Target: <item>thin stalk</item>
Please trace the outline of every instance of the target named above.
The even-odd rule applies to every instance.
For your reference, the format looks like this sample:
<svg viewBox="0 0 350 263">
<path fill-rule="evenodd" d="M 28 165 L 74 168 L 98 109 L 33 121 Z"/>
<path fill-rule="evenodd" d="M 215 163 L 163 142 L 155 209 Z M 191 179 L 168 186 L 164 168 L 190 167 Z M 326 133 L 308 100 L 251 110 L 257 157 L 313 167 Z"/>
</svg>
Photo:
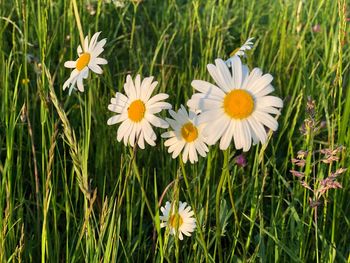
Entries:
<svg viewBox="0 0 350 263">
<path fill-rule="evenodd" d="M 141 190 L 143 197 L 148 209 L 150 214 L 152 218 L 153 219 L 154 219 L 154 215 L 152 209 L 152 208 L 148 199 L 147 196 L 146 192 L 143 186 L 140 173 L 135 158 L 134 158 L 132 163 L 133 165 L 133 170 L 140 185 Z"/>
<path fill-rule="evenodd" d="M 228 172 L 229 152 L 229 147 L 228 149 L 224 151 L 224 161 L 222 171 L 216 193 L 216 239 L 218 248 L 219 262 L 223 262 L 223 255 L 221 241 L 221 231 L 220 212 L 220 208 L 221 194 L 224 183 L 225 184 Z"/>
<path fill-rule="evenodd" d="M 134 145 L 129 164 L 127 169 L 125 178 L 122 192 L 120 196 L 118 198 L 117 214 L 119 215 L 120 209 L 121 209 L 125 194 L 129 177 L 131 172 L 131 168 L 136 155 L 137 150 L 137 146 L 136 144 Z"/>
<path fill-rule="evenodd" d="M 234 195 L 233 190 L 229 179 L 227 182 L 228 187 L 228 191 L 231 203 L 232 210 L 234 215 L 235 225 L 237 229 L 237 235 L 238 237 L 240 233 L 240 229 L 239 220 L 235 203 Z M 235 166 L 234 174 L 236 174 L 236 168 Z M 237 239 L 235 241 L 237 244 Z"/>
<path fill-rule="evenodd" d="M 176 181 L 178 179 L 174 179 L 176 180 L 171 181 L 166 187 L 163 191 L 163 192 L 160 197 L 157 206 L 158 204 L 157 211 L 161 207 L 162 201 L 163 200 L 165 195 L 172 186 Z M 157 237 L 157 229 L 156 224 L 154 224 L 153 232 L 153 236 L 152 238 L 153 242 L 152 249 L 153 255 L 154 257 L 156 250 L 155 252 L 156 247 Z M 179 177 L 178 180 L 181 180 L 182 178 L 183 177 Z M 162 251 L 163 251 L 161 248 L 160 252 L 162 255 Z M 155 188 L 156 190 L 156 186 L 155 184 Z M 157 200 L 157 197 L 156 198 Z"/>
<path fill-rule="evenodd" d="M 75 18 L 79 33 L 81 44 L 82 48 L 84 52 L 86 51 L 84 45 L 84 35 L 81 23 L 80 16 L 79 14 L 77 5 L 76 0 L 72 0 L 74 14 Z"/>
<path fill-rule="evenodd" d="M 182 160 L 182 154 L 179 158 L 180 165 L 182 173 L 188 192 L 191 204 L 192 210 L 194 212 L 194 216 L 196 220 L 197 230 L 197 231 L 199 234 L 202 244 L 201 243 L 203 249 L 205 253 L 205 257 L 207 262 L 209 261 L 208 254 L 207 246 L 205 246 L 205 241 L 204 237 L 200 223 L 198 219 L 197 212 L 194 204 L 193 199 L 191 195 L 191 191 L 189 191 L 189 184 L 185 168 L 184 164 Z"/>
<path fill-rule="evenodd" d="M 318 244 L 318 221 L 317 216 L 318 212 L 317 208 L 319 207 L 315 206 L 314 211 L 315 228 L 315 237 L 316 253 L 316 263 L 319 263 L 319 259 Z"/>
<path fill-rule="evenodd" d="M 174 193 L 174 197 L 175 203 L 174 201 L 175 207 L 175 215 L 179 216 L 178 212 L 179 206 L 179 194 L 180 190 L 179 181 L 179 172 L 177 172 L 174 188 L 175 188 Z M 175 255 L 176 263 L 180 263 L 179 262 L 180 246 L 178 237 L 179 235 L 179 224 L 177 223 L 175 227 L 175 237 L 174 242 L 175 240 Z M 172 211 L 170 211 L 170 214 L 172 214 Z"/>
<path fill-rule="evenodd" d="M 137 2 L 135 5 L 134 3 L 134 13 L 132 22 L 132 26 L 130 38 L 130 44 L 129 49 L 132 50 L 133 50 L 133 46 L 134 38 L 136 27 L 136 17 L 138 16 L 136 16 L 138 4 Z"/>
</svg>

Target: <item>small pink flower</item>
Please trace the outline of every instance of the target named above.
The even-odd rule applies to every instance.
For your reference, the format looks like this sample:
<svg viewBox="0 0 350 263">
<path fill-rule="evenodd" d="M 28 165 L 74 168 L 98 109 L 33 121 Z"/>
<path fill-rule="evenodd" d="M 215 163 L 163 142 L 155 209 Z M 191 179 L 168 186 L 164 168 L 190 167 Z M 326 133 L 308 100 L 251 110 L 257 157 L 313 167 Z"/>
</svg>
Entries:
<svg viewBox="0 0 350 263">
<path fill-rule="evenodd" d="M 247 165 L 247 161 L 245 156 L 242 154 L 238 155 L 235 159 L 235 162 L 238 166 L 243 168 L 244 167 Z"/>
<path fill-rule="evenodd" d="M 315 33 L 319 33 L 321 30 L 321 26 L 318 24 L 317 24 L 312 27 L 312 31 Z"/>
</svg>

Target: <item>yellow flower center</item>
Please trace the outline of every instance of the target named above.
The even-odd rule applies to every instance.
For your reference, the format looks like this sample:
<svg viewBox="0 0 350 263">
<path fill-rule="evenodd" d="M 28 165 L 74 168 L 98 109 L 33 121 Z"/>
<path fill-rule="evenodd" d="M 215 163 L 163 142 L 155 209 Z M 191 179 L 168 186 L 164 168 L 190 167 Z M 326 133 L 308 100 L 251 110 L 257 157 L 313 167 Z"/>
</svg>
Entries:
<svg viewBox="0 0 350 263">
<path fill-rule="evenodd" d="M 89 53 L 83 53 L 78 59 L 76 64 L 76 68 L 79 72 L 80 71 L 86 67 L 89 63 L 90 61 L 90 57 L 91 57 Z"/>
<path fill-rule="evenodd" d="M 134 100 L 130 105 L 128 109 L 128 118 L 135 122 L 140 122 L 144 117 L 146 109 L 144 102 L 140 100 Z"/>
<path fill-rule="evenodd" d="M 182 136 L 188 143 L 193 141 L 197 139 L 198 135 L 198 131 L 196 127 L 190 122 L 184 124 L 181 129 L 181 134 Z"/>
<path fill-rule="evenodd" d="M 176 228 L 174 229 L 181 227 L 182 223 L 183 225 L 183 220 L 181 216 L 177 213 L 178 214 L 171 215 L 170 220 L 169 218 L 169 223 L 171 227 Z"/>
<path fill-rule="evenodd" d="M 233 90 L 225 96 L 223 104 L 224 111 L 232 118 L 235 119 L 242 119 L 246 118 L 251 115 L 254 109 L 254 100 L 251 94 L 248 92 L 244 90 L 240 89 L 235 89 L 237 90 Z"/>
</svg>

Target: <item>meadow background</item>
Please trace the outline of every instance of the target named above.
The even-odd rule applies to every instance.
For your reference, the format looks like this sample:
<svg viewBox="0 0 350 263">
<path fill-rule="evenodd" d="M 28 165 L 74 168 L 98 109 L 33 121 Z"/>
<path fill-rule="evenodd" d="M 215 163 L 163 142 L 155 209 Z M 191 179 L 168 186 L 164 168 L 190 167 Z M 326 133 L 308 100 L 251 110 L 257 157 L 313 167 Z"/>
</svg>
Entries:
<svg viewBox="0 0 350 263">
<path fill-rule="evenodd" d="M 216 0 L 201 1 L 171 0 L 117 1 L 77 1 L 84 34 L 92 36 L 96 31 L 102 31 L 100 38 L 107 38 L 105 49 L 101 56 L 109 60 L 102 75 L 91 74 L 85 84 L 85 93 L 62 91 L 62 85 L 71 72 L 63 66 L 65 61 L 77 59 L 76 49 L 80 42 L 71 0 L 0 0 L 0 262 L 275 262 L 350 262 L 350 183 L 348 170 L 336 178 L 343 188 L 330 190 L 319 199 L 299 181 L 289 170 L 305 172 L 305 182 L 313 189 L 320 187 L 321 180 L 340 168 L 349 167 L 350 65 L 349 23 L 350 5 L 349 1 L 309 0 Z M 218 57 L 227 59 L 231 51 L 241 46 L 248 37 L 255 37 L 255 46 L 246 59 L 249 68 L 258 67 L 274 76 L 275 95 L 283 98 L 284 106 L 278 120 L 280 128 L 270 136 L 268 144 L 255 146 L 243 156 L 248 160 L 245 168 L 237 165 L 235 157 L 242 153 L 230 146 L 228 162 L 224 162 L 224 153 L 215 146 L 210 147 L 210 154 L 194 165 L 188 163 L 182 166 L 178 159 L 172 160 L 157 129 L 157 146 L 135 151 L 116 141 L 117 126 L 106 126 L 107 119 L 113 115 L 106 107 L 117 90 L 121 91 L 127 74 L 154 75 L 159 82 L 157 91 L 170 94 L 169 101 L 176 110 L 189 99 L 194 92 L 190 84 L 193 79 L 211 80 L 205 66 Z M 180 241 L 159 228 L 159 200 L 164 190 L 172 182 L 161 202 L 177 199 L 188 202 L 195 211 L 197 228 L 193 235 Z M 326 164 L 321 149 L 335 149 L 341 145 L 334 161 Z M 297 156 L 299 150 L 309 150 L 303 168 L 290 161 Z"/>
</svg>

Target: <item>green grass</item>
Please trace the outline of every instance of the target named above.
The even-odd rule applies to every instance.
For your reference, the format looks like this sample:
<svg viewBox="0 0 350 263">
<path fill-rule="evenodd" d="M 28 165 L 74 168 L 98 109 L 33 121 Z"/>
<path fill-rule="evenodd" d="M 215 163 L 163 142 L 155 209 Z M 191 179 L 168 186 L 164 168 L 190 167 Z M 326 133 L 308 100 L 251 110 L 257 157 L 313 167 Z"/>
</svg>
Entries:
<svg viewBox="0 0 350 263">
<path fill-rule="evenodd" d="M 350 48 L 346 18 L 350 16 L 348 1 L 311 0 L 307 1 L 220 0 L 214 1 L 146 0 L 138 4 L 126 1 L 126 7 L 118 8 L 107 1 L 77 1 L 84 35 L 100 32 L 108 40 L 102 56 L 109 61 L 102 76 L 92 75 L 84 82 L 86 93 L 73 92 L 71 97 L 61 88 L 71 72 L 63 66 L 64 61 L 76 59 L 76 48 L 80 42 L 71 0 L 0 0 L 0 262 L 282 262 L 350 262 L 350 187 L 349 172 L 343 173 L 338 180 L 344 188 L 330 191 L 320 201 L 315 222 L 315 209 L 310 207 L 309 200 L 314 195 L 302 186 L 289 170 L 305 171 L 306 181 L 315 188 L 318 184 L 316 178 L 323 179 L 338 168 L 349 166 L 350 128 Z M 107 126 L 106 121 L 112 114 L 106 107 L 117 90 L 121 91 L 127 74 L 154 75 L 159 84 L 156 91 L 170 94 L 169 101 L 176 110 L 189 99 L 194 91 L 190 84 L 193 79 L 211 80 L 205 66 L 218 57 L 226 59 L 232 50 L 240 46 L 250 35 L 256 38 L 254 49 L 248 53 L 247 63 L 250 68 L 258 67 L 274 76 L 275 95 L 284 99 L 278 132 L 271 134 L 267 145 L 254 146 L 246 155 L 248 165 L 242 169 L 235 164 L 234 157 L 241 153 L 232 146 L 224 153 L 215 146 L 210 147 L 210 154 L 194 165 L 180 163 L 179 159 L 172 159 L 159 136 L 162 131 L 158 130 L 157 146 L 135 152 L 116 140 L 117 126 Z M 198 227 L 192 236 L 179 241 L 159 226 L 159 197 L 172 181 L 162 202 L 177 199 L 188 202 L 195 212 Z M 340 145 L 347 147 L 337 155 L 341 158 L 329 165 L 318 161 L 322 156 L 316 153 L 307 157 L 305 168 L 300 169 L 290 162 L 299 150 L 317 151 L 326 148 L 334 149 Z M 299 130 L 308 116 L 306 109 L 308 95 L 316 102 L 315 120 L 327 124 L 319 131 L 303 135 Z M 320 32 L 314 32 L 311 27 L 320 24 Z M 96 10 L 91 16 L 88 3 Z"/>
</svg>

